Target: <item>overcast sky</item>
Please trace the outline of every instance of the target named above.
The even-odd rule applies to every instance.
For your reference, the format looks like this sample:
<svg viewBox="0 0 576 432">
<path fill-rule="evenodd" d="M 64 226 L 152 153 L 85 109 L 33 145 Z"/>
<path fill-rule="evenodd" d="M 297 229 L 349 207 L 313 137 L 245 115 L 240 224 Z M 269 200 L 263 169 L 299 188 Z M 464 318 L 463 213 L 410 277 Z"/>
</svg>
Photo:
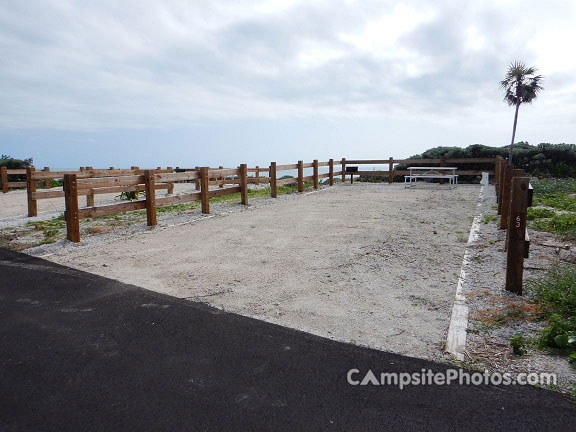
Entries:
<svg viewBox="0 0 576 432">
<path fill-rule="evenodd" d="M 65 169 L 85 165 L 99 166 L 218 165 L 289 163 L 302 159 L 406 157 L 437 145 L 467 146 L 471 144 L 506 145 L 510 140 L 514 109 L 504 104 L 498 84 L 511 61 L 520 60 L 537 67 L 545 77 L 543 93 L 532 106 L 521 107 L 517 139 L 532 142 L 576 142 L 576 55 L 572 52 L 576 39 L 576 2 L 492 0 L 473 1 L 271 0 L 259 1 L 97 0 L 3 0 L 0 4 L 0 153 L 34 158 L 36 165 Z"/>
</svg>

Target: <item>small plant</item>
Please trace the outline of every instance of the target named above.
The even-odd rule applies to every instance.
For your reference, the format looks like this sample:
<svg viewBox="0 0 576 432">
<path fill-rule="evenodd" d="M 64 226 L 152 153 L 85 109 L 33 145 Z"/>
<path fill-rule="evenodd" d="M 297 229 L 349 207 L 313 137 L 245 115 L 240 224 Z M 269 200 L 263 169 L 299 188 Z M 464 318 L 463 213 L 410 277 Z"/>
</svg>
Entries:
<svg viewBox="0 0 576 432">
<path fill-rule="evenodd" d="M 519 334 L 516 334 L 510 338 L 510 345 L 514 354 L 520 356 L 524 355 L 527 353 L 526 344 L 526 340 L 523 335 Z"/>
<path fill-rule="evenodd" d="M 121 192 L 119 196 L 118 195 L 118 199 L 123 200 L 130 200 L 130 201 L 139 199 L 140 196 L 145 197 L 145 192 L 143 191 L 132 191 L 130 192 Z"/>
<path fill-rule="evenodd" d="M 496 216 L 491 214 L 487 214 L 486 216 L 485 214 L 482 220 L 483 224 L 488 224 L 496 220 Z"/>
<path fill-rule="evenodd" d="M 557 314 L 554 314 L 549 317 L 549 324 L 540 332 L 540 336 L 538 340 L 538 346 L 540 349 L 548 347 L 552 348 L 574 350 L 576 347 L 576 317 L 572 317 L 567 319 Z"/>
</svg>

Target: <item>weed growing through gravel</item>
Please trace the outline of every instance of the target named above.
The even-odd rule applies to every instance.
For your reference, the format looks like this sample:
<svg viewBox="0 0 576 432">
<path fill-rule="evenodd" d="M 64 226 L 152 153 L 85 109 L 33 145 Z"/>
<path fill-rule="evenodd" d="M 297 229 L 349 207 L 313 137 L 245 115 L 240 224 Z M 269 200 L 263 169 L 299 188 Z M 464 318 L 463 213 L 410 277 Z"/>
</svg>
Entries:
<svg viewBox="0 0 576 432">
<path fill-rule="evenodd" d="M 484 224 L 488 224 L 496 220 L 497 219 L 495 215 L 489 214 L 485 214 L 482 220 L 483 225 Z"/>
<path fill-rule="evenodd" d="M 41 231 L 44 237 L 40 244 L 48 244 L 57 241 L 62 230 L 65 230 L 66 226 L 64 215 L 48 220 L 44 221 L 28 222 L 27 226 L 32 228 L 37 231 Z"/>
<path fill-rule="evenodd" d="M 516 334 L 510 338 L 510 345 L 514 354 L 517 355 L 521 356 L 526 354 L 527 352 L 526 346 L 527 342 L 523 335 L 519 334 Z"/>
</svg>

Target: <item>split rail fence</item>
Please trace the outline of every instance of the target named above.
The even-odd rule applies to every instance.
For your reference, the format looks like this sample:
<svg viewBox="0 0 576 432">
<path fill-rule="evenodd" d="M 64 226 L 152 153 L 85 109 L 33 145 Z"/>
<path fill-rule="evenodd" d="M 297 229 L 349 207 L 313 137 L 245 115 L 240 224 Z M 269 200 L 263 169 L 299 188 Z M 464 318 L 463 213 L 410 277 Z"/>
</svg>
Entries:
<svg viewBox="0 0 576 432">
<path fill-rule="evenodd" d="M 331 159 L 325 162 L 314 161 L 310 163 L 299 162 L 295 164 L 278 165 L 274 161 L 267 167 L 258 166 L 250 168 L 245 165 L 235 168 L 211 168 L 207 167 L 154 169 L 144 170 L 134 166 L 129 169 L 94 169 L 90 167 L 82 167 L 77 171 L 50 171 L 48 167 L 41 171 L 36 171 L 34 167 L 16 171 L 20 175 L 25 174 L 27 181 L 19 184 L 27 187 L 28 209 L 28 216 L 38 216 L 38 200 L 52 198 L 64 197 L 66 206 L 67 236 L 69 240 L 76 241 L 80 240 L 79 219 L 129 211 L 146 209 L 149 226 L 156 224 L 156 207 L 198 200 L 202 202 L 202 212 L 209 213 L 209 197 L 231 194 L 240 192 L 242 204 L 247 204 L 247 184 L 269 183 L 271 197 L 277 197 L 278 186 L 296 184 L 299 192 L 303 192 L 305 183 L 310 181 L 316 190 L 321 179 L 328 178 L 328 184 L 333 186 L 334 178 L 341 177 L 342 182 L 346 182 L 346 177 L 355 175 L 387 177 L 390 184 L 394 181 L 395 176 L 408 174 L 408 171 L 396 169 L 395 165 L 401 164 L 443 166 L 450 164 L 497 164 L 497 158 L 470 158 L 452 159 L 443 157 L 438 159 L 395 159 L 391 157 L 383 160 L 360 160 L 343 158 L 337 161 Z M 126 201 L 114 204 L 95 206 L 94 196 L 98 194 L 117 193 L 124 192 L 144 192 L 145 199 Z M 195 192 L 156 198 L 152 191 L 166 189 L 169 195 L 173 193 L 174 183 L 195 182 Z M 346 167 L 352 165 L 388 165 L 388 171 L 363 171 L 347 172 Z M 37 190 L 37 183 L 42 182 L 46 188 L 53 179 L 64 179 L 64 190 Z M 459 175 L 481 175 L 484 170 L 460 170 Z M 297 171 L 297 177 L 278 178 L 281 171 Z M 79 196 L 86 196 L 86 208 L 80 208 L 78 202 Z M 313 174 L 304 177 L 304 170 L 312 168 Z M 328 168 L 328 172 L 320 174 L 319 168 Z M 342 166 L 339 171 L 335 172 L 334 166 Z"/>
<path fill-rule="evenodd" d="M 67 175 L 74 175 L 79 179 L 89 179 L 106 178 L 111 179 L 128 175 L 141 175 L 144 171 L 135 166 L 130 169 L 95 169 L 91 167 L 83 167 L 78 171 L 52 171 L 46 170 L 40 171 L 36 171 L 34 167 L 29 167 L 24 170 L 26 175 L 27 200 L 28 206 L 28 217 L 38 216 L 38 200 L 61 197 L 65 197 L 65 190 L 43 190 L 37 191 L 36 186 L 37 181 L 42 181 L 49 185 L 51 180 L 63 179 Z M 87 206 L 94 206 L 94 201 L 95 195 L 111 193 L 136 192 L 144 191 L 144 188 L 138 185 L 132 185 L 128 186 L 116 184 L 112 181 L 105 186 L 88 188 L 80 190 L 78 195 L 85 195 Z M 172 194 L 174 186 L 170 183 L 160 183 L 155 187 L 158 189 L 165 189 Z M 173 172 L 172 168 L 159 169 L 153 170 L 158 173 Z"/>
<path fill-rule="evenodd" d="M 100 216 L 137 210 L 146 210 L 148 226 L 155 226 L 157 222 L 157 207 L 201 200 L 202 213 L 210 214 L 210 197 L 240 193 L 241 204 L 248 205 L 248 183 L 270 182 L 270 195 L 276 199 L 278 192 L 278 186 L 297 183 L 299 192 L 303 192 L 305 182 L 312 182 L 314 188 L 319 189 L 319 179 L 328 178 L 328 184 L 333 185 L 334 177 L 343 173 L 334 171 L 335 160 L 330 159 L 327 163 L 314 160 L 311 164 L 300 161 L 296 164 L 279 165 L 272 161 L 268 169 L 250 168 L 245 164 L 233 169 L 201 167 L 197 169 L 178 169 L 182 172 L 158 172 L 158 170 L 144 170 L 142 174 L 122 173 L 127 175 L 96 177 L 74 173 L 64 173 L 65 216 L 67 228 L 67 239 L 73 242 L 80 242 L 80 220 Z M 145 199 L 108 205 L 79 208 L 78 197 L 91 190 L 110 190 L 110 188 L 143 189 L 145 193 Z M 157 184 L 170 184 L 182 181 L 194 181 L 199 189 L 193 192 L 171 196 L 156 197 Z M 297 169 L 298 177 L 281 179 L 277 178 L 278 172 Z M 313 176 L 304 176 L 304 168 L 313 168 Z M 328 173 L 320 174 L 319 167 L 328 167 Z M 261 172 L 268 172 L 268 177 L 259 177 Z M 248 177 L 248 172 L 257 173 L 252 177 Z"/>
</svg>

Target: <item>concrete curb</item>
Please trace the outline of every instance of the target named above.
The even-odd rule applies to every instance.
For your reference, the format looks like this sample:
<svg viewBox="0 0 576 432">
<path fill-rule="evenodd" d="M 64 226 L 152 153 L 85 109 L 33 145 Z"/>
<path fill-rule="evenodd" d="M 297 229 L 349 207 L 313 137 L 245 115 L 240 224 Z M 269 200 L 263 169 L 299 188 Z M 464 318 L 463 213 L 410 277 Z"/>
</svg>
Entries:
<svg viewBox="0 0 576 432">
<path fill-rule="evenodd" d="M 468 317 L 469 311 L 463 291 L 463 287 L 466 277 L 466 269 L 470 261 L 470 252 L 467 246 L 464 255 L 461 270 L 458 280 L 453 308 L 445 346 L 445 351 L 452 355 L 456 360 L 464 361 L 465 357 Z M 467 244 L 469 246 L 478 239 L 480 224 L 482 213 L 480 213 L 473 220 Z M 478 206 L 480 207 L 484 196 L 484 186 L 482 186 L 480 194 Z"/>
</svg>

